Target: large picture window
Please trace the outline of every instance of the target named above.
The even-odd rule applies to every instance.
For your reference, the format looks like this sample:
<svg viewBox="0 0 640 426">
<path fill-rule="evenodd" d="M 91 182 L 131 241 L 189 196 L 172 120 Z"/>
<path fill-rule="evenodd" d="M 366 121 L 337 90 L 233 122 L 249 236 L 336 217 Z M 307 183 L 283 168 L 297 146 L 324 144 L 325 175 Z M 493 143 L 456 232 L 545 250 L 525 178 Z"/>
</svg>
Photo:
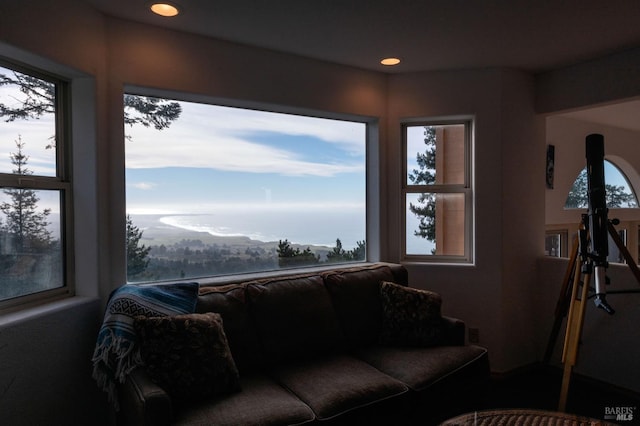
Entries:
<svg viewBox="0 0 640 426">
<path fill-rule="evenodd" d="M 145 96 L 129 93 L 124 96 L 126 133 L 127 273 L 129 282 L 186 279 L 328 264 L 334 262 L 366 261 L 366 123 L 297 115 Z"/>
<path fill-rule="evenodd" d="M 71 202 L 70 177 L 66 168 L 65 153 L 68 148 L 65 138 L 65 118 L 63 113 L 67 95 L 67 85 L 62 81 L 34 71 L 5 63 L 0 64 L 0 307 L 4 307 L 69 292 L 70 287 L 66 280 L 68 256 L 65 235 L 71 230 L 67 212 Z"/>
<path fill-rule="evenodd" d="M 403 193 L 404 207 L 404 259 L 409 260 L 418 260 L 456 262 L 470 262 L 472 242 L 472 193 L 470 167 L 471 122 L 466 120 L 408 123 L 402 125 L 405 156 Z"/>
</svg>

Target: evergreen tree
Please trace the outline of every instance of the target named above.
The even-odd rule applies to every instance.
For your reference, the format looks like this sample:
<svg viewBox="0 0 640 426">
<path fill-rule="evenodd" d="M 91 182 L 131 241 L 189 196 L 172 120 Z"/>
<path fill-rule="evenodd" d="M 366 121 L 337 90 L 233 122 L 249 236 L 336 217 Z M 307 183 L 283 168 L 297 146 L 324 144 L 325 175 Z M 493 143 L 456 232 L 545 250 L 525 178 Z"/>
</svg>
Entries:
<svg viewBox="0 0 640 426">
<path fill-rule="evenodd" d="M 586 168 L 580 172 L 568 194 L 565 204 L 565 208 L 588 208 L 587 179 L 587 172 Z"/>
<path fill-rule="evenodd" d="M 278 263 L 281 268 L 285 268 L 297 266 L 310 265 L 316 264 L 320 261 L 319 257 L 314 254 L 309 247 L 302 251 L 299 248 L 293 249 L 287 239 L 283 240 L 285 241 L 279 240 L 277 252 L 278 254 Z"/>
<path fill-rule="evenodd" d="M 336 238 L 336 244 L 329 253 L 327 253 L 327 263 L 345 262 L 365 260 L 366 254 L 366 245 L 365 241 L 358 241 L 357 245 L 354 249 L 346 251 L 343 247 L 341 240 Z"/>
<path fill-rule="evenodd" d="M 136 124 L 140 124 L 146 127 L 153 127 L 157 130 L 162 130 L 168 128 L 180 115 L 182 111 L 181 107 L 179 103 L 159 98 L 144 96 L 124 94 L 124 124 L 132 126 Z"/>
<path fill-rule="evenodd" d="M 366 254 L 366 242 L 364 241 L 357 241 L 357 247 L 350 251 L 349 252 L 349 260 L 358 261 L 365 260 Z"/>
<path fill-rule="evenodd" d="M 16 86 L 24 96 L 17 107 L 8 106 L 0 102 L 0 116 L 6 117 L 5 121 L 10 122 L 19 119 L 35 119 L 39 118 L 45 114 L 55 114 L 55 85 L 49 82 L 36 77 L 14 71 L 12 76 L 0 74 L 0 86 Z"/>
<path fill-rule="evenodd" d="M 5 223 L 1 228 L 11 236 L 14 242 L 16 252 L 21 253 L 27 251 L 39 251 L 49 248 L 52 243 L 52 234 L 47 228 L 49 224 L 48 219 L 51 209 L 44 209 L 38 212 L 38 204 L 39 200 L 36 190 L 16 188 L 8 188 L 3 190 L 4 194 L 8 196 L 10 201 L 5 201 L 0 204 L 0 210 L 5 216 Z M 11 162 L 14 166 L 12 173 L 22 175 L 31 175 L 32 171 L 27 168 L 28 156 L 24 154 L 23 149 L 25 144 L 20 137 L 16 141 L 17 152 L 10 154 Z"/>
<path fill-rule="evenodd" d="M 413 185 L 427 185 L 435 183 L 436 153 L 436 134 L 435 127 L 431 126 L 425 126 L 424 137 L 425 151 L 417 153 L 416 158 L 419 169 L 415 169 L 408 175 L 409 179 Z M 409 210 L 420 219 L 418 230 L 414 230 L 414 235 L 424 238 L 431 242 L 435 242 L 435 194 L 431 193 L 423 193 L 419 195 L 417 204 L 410 203 Z"/>
<path fill-rule="evenodd" d="M 17 106 L 8 105 L 0 102 L 0 116 L 5 117 L 5 121 L 10 122 L 19 119 L 37 119 L 46 114 L 56 114 L 56 103 L 55 84 L 33 76 L 14 71 L 10 74 L 0 74 L 0 86 L 12 86 L 17 88 L 23 95 L 22 99 L 11 99 L 18 102 Z M 148 127 L 153 127 L 159 131 L 169 127 L 173 121 L 179 118 L 182 111 L 180 103 L 154 97 L 124 94 L 124 123 L 131 126 L 138 124 Z M 54 147 L 52 143 L 49 147 Z"/>
<path fill-rule="evenodd" d="M 565 208 L 588 208 L 588 177 L 586 167 L 579 174 L 570 190 L 565 204 Z M 637 207 L 636 198 L 632 193 L 626 192 L 623 186 L 610 185 L 605 183 L 606 204 L 609 208 L 632 207 Z"/>
<path fill-rule="evenodd" d="M 144 245 L 140 245 L 140 240 L 144 233 L 136 225 L 135 227 L 129 214 L 126 218 L 126 235 L 127 257 L 127 277 L 130 278 L 143 273 L 146 269 L 149 263 L 148 255 L 151 248 Z"/>
<path fill-rule="evenodd" d="M 336 245 L 327 255 L 327 262 L 333 263 L 338 262 L 343 262 L 349 260 L 349 256 L 347 252 L 343 249 L 341 240 L 338 238 L 336 241 Z"/>
</svg>

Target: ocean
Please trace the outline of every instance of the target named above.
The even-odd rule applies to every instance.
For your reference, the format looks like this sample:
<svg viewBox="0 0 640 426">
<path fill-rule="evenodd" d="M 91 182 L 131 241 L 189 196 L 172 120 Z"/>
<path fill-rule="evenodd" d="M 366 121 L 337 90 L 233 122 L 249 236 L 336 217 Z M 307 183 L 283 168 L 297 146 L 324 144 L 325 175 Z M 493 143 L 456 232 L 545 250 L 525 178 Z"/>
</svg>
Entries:
<svg viewBox="0 0 640 426">
<path fill-rule="evenodd" d="M 292 214 L 285 214 L 275 211 L 260 212 L 246 211 L 224 212 L 213 214 L 138 215 L 131 214 L 133 224 L 143 231 L 144 239 L 153 240 L 160 235 L 167 235 L 167 231 L 177 235 L 182 231 L 204 232 L 217 237 L 231 237 L 244 236 L 256 240 L 265 242 L 287 240 L 291 243 L 305 245 L 319 245 L 331 247 L 335 246 L 336 239 L 340 239 L 346 251 L 357 247 L 357 242 L 366 240 L 365 219 L 365 212 L 328 212 L 326 210 L 320 213 L 311 212 Z M 185 232 L 185 238 L 193 238 Z"/>
</svg>

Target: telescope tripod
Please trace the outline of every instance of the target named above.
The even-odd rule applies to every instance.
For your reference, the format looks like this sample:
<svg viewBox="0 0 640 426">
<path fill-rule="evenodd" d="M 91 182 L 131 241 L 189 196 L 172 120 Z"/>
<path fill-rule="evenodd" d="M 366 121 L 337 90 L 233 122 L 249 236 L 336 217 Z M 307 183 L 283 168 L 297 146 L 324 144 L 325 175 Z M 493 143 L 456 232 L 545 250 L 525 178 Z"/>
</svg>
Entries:
<svg viewBox="0 0 640 426">
<path fill-rule="evenodd" d="M 558 407 L 559 411 L 565 411 L 573 367 L 576 365 L 589 292 L 592 275 L 596 274 L 596 279 L 605 280 L 604 271 L 604 265 L 594 264 L 593 259 L 586 255 L 583 248 L 586 243 L 587 235 L 587 225 L 584 216 L 580 232 L 575 236 L 569 260 L 569 264 L 564 276 L 559 299 L 556 306 L 555 319 L 543 362 L 548 363 L 552 355 L 555 343 L 565 315 L 567 319 L 562 358 L 564 366 L 560 397 Z M 618 234 L 612 222 L 607 220 L 608 233 L 617 246 L 635 277 L 640 284 L 640 271 L 631 255 Z M 596 305 L 611 314 L 615 313 L 612 309 L 603 298 L 596 294 Z"/>
</svg>

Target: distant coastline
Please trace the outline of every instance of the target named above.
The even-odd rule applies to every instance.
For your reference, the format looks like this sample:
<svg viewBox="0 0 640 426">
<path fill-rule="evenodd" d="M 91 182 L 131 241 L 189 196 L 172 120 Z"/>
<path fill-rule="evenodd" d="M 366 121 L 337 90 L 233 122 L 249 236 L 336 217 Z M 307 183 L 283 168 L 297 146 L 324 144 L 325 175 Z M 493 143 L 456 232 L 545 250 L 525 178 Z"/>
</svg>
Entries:
<svg viewBox="0 0 640 426">
<path fill-rule="evenodd" d="M 150 247 L 163 245 L 168 246 L 181 243 L 185 240 L 199 241 L 205 245 L 230 247 L 236 249 L 242 249 L 258 247 L 263 248 L 274 248 L 278 246 L 279 241 L 275 240 L 269 241 L 265 241 L 254 239 L 244 235 L 233 235 L 229 236 L 221 235 L 215 235 L 209 232 L 192 230 L 169 224 L 162 221 L 162 219 L 174 215 L 166 214 L 132 214 L 131 216 L 134 226 L 138 227 L 143 233 L 140 243 Z M 308 244 L 292 243 L 292 247 L 300 247 L 304 248 L 309 247 L 315 251 L 328 251 L 331 247 L 327 245 L 317 244 Z M 181 214 L 176 216 L 189 216 Z"/>
</svg>

